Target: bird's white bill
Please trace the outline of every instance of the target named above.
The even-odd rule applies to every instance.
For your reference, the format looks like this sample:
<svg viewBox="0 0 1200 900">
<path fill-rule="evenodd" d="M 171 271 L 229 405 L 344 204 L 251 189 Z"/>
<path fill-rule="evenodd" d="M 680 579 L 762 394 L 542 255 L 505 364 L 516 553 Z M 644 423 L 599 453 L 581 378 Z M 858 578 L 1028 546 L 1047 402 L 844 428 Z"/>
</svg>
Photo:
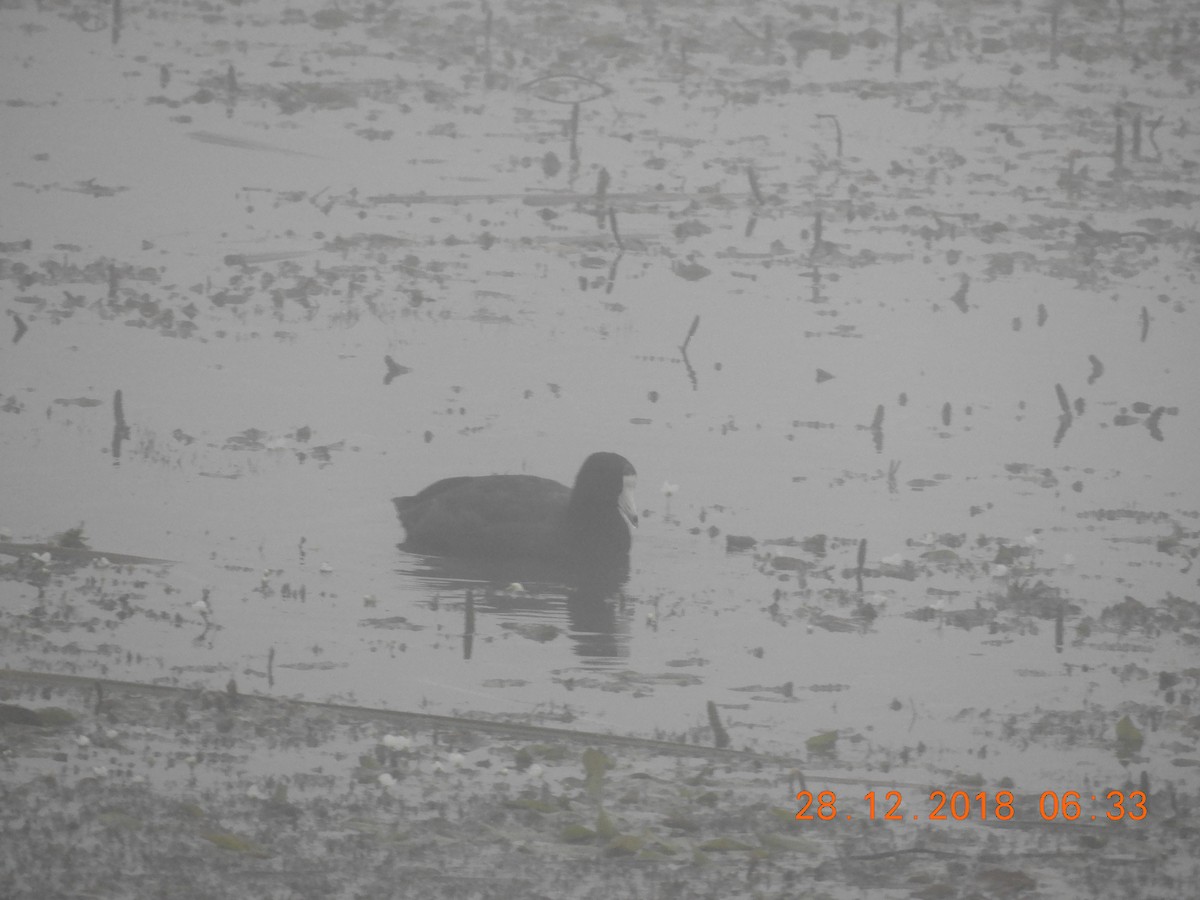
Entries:
<svg viewBox="0 0 1200 900">
<path fill-rule="evenodd" d="M 634 490 L 636 486 L 636 475 L 625 475 L 623 483 L 623 489 L 618 499 L 618 508 L 629 523 L 631 528 L 636 528 L 638 524 L 638 517 L 636 503 L 634 496 Z"/>
</svg>

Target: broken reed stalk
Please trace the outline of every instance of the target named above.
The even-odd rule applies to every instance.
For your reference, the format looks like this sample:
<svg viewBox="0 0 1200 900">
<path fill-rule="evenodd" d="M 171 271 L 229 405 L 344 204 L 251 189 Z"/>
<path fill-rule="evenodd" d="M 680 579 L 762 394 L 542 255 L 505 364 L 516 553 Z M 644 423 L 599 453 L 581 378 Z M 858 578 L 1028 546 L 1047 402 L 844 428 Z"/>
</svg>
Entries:
<svg viewBox="0 0 1200 900">
<path fill-rule="evenodd" d="M 119 286 L 119 279 L 115 265 L 110 264 L 108 270 L 108 300 L 116 300 Z"/>
<path fill-rule="evenodd" d="M 608 218 L 611 231 L 618 247 L 619 251 L 623 253 L 625 249 L 618 229 L 616 217 L 615 209 L 611 204 L 608 208 Z"/>
<path fill-rule="evenodd" d="M 764 201 L 759 185 L 755 169 L 751 166 L 747 166 L 747 173 L 753 197 L 756 205 L 763 205 Z"/>
<path fill-rule="evenodd" d="M 1141 113 L 1136 113 L 1134 117 L 1131 141 L 1131 155 L 1134 160 L 1140 159 L 1141 151 L 1141 141 L 1142 119 Z"/>
<path fill-rule="evenodd" d="M 119 41 L 122 28 L 122 7 L 121 0 L 113 0 L 112 5 L 112 15 L 111 38 L 112 44 L 116 45 Z"/>
<path fill-rule="evenodd" d="M 719 749 L 728 748 L 730 741 L 729 735 L 720 722 L 716 705 L 712 700 L 707 702 L 707 711 L 709 722 L 714 734 L 714 740 L 715 746 Z"/>
<path fill-rule="evenodd" d="M 813 242 L 811 252 L 814 256 L 819 253 L 822 243 L 822 234 L 823 230 L 822 217 L 822 212 L 818 210 L 815 216 L 813 234 Z"/>
<path fill-rule="evenodd" d="M 822 114 L 818 113 L 816 118 L 823 119 L 829 119 L 833 122 L 835 129 L 837 158 L 841 158 L 843 154 L 843 137 L 839 119 L 833 114 Z"/>
<path fill-rule="evenodd" d="M 894 62 L 894 71 L 896 75 L 900 75 L 902 68 L 903 44 L 904 12 L 902 4 L 897 4 L 895 16 L 896 28 L 896 48 Z"/>
<path fill-rule="evenodd" d="M 863 590 L 863 576 L 866 557 L 867 543 L 866 539 L 861 539 L 859 543 L 857 557 L 856 577 L 857 591 L 861 594 Z"/>
<path fill-rule="evenodd" d="M 681 351 L 685 354 L 690 341 L 696 332 L 697 332 L 700 319 L 699 314 L 695 315 L 684 341 L 680 347 Z"/>
</svg>

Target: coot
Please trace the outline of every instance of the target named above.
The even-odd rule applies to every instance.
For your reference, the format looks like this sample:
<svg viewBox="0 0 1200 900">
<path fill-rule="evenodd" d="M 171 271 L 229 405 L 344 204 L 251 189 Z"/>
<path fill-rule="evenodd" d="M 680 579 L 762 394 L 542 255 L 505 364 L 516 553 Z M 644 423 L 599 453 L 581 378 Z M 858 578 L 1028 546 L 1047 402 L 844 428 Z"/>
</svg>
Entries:
<svg viewBox="0 0 1200 900">
<path fill-rule="evenodd" d="M 632 529 L 638 524 L 633 492 L 636 481 L 635 468 L 620 454 L 600 451 L 589 456 L 581 466 L 572 489 L 550 479 L 524 475 L 459 476 L 440 480 L 413 496 L 392 499 L 406 534 L 405 549 L 420 553 L 486 559 L 533 559 L 587 566 L 614 566 L 628 563 Z"/>
</svg>

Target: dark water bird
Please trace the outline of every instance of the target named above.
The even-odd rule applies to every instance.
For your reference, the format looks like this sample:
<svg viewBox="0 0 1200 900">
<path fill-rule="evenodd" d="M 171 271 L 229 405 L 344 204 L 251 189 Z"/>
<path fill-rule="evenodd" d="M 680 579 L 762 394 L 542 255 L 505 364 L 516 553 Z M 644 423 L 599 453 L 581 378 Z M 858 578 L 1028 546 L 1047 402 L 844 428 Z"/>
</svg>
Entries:
<svg viewBox="0 0 1200 900">
<path fill-rule="evenodd" d="M 637 473 L 629 461 L 616 453 L 600 452 L 591 454 L 582 465 L 571 488 L 550 479 L 525 475 L 460 476 L 439 480 L 413 496 L 392 499 L 407 536 L 402 548 L 418 553 L 491 560 L 537 560 L 577 567 L 627 566 L 632 530 L 638 524 L 633 494 Z"/>
</svg>

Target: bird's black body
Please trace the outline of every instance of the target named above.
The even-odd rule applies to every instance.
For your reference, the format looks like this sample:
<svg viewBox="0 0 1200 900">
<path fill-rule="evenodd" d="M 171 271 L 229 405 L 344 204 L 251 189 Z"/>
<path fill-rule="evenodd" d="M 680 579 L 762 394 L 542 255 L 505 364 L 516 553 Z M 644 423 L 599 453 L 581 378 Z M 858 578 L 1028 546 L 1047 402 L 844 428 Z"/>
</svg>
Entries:
<svg viewBox="0 0 1200 900">
<path fill-rule="evenodd" d="M 631 494 L 636 472 L 625 458 L 615 453 L 594 453 L 583 463 L 572 489 L 550 479 L 525 475 L 458 476 L 438 481 L 413 496 L 395 498 L 393 502 L 406 533 L 405 549 L 418 553 L 492 560 L 533 559 L 576 566 L 605 566 L 628 562 L 632 527 L 637 524 Z"/>
</svg>

